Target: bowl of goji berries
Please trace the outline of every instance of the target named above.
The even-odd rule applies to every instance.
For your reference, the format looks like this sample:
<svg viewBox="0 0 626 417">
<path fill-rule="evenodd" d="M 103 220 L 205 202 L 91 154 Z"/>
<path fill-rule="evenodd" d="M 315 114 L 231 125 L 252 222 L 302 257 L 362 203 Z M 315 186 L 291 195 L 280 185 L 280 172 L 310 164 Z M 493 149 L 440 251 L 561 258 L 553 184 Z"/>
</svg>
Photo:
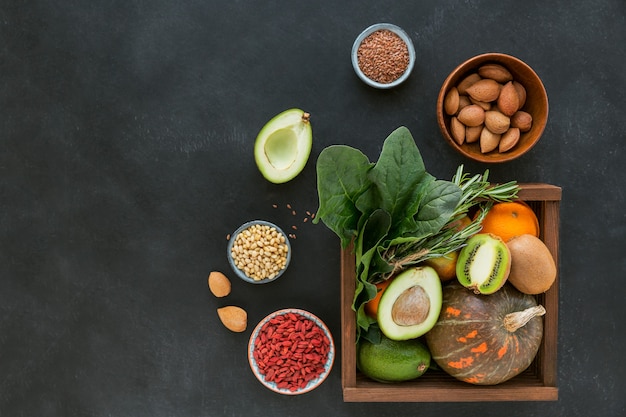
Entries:
<svg viewBox="0 0 626 417">
<path fill-rule="evenodd" d="M 253 331 L 251 335 L 248 347 L 248 357 L 250 366 L 255 376 L 264 386 L 273 391 L 281 394 L 294 395 L 306 393 L 318 387 L 328 376 L 333 366 L 335 355 L 334 341 L 328 328 L 320 319 L 313 314 L 304 310 L 295 308 L 288 308 L 273 312 L 260 321 Z"/>
</svg>

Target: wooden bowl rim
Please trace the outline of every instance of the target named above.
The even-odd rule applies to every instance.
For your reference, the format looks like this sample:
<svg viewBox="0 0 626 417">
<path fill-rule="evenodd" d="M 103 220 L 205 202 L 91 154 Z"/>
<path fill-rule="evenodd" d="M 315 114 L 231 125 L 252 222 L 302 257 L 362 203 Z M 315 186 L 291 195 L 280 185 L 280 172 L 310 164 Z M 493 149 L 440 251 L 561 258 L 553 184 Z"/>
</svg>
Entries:
<svg viewBox="0 0 626 417">
<path fill-rule="evenodd" d="M 547 93 L 542 81 L 535 71 L 525 62 L 514 56 L 502 53 L 483 53 L 467 59 L 450 72 L 441 87 L 437 101 L 437 121 L 445 140 L 459 153 L 478 162 L 491 163 L 502 163 L 516 159 L 529 151 L 540 139 L 547 123 L 549 108 Z M 489 62 L 498 63 L 503 65 L 512 72 L 517 73 L 523 72 L 528 78 L 532 79 L 533 88 L 538 92 L 535 99 L 540 101 L 541 108 L 538 114 L 533 114 L 533 126 L 530 131 L 522 134 L 526 138 L 530 133 L 535 136 L 524 146 L 515 148 L 505 153 L 493 153 L 484 154 L 467 151 L 467 145 L 458 145 L 450 135 L 446 120 L 449 116 L 445 115 L 443 109 L 443 103 L 445 96 L 452 84 L 460 80 L 462 76 L 475 69 L 480 65 Z M 517 68 L 509 68 L 511 62 L 515 64 Z M 526 90 L 530 88 L 525 84 Z"/>
</svg>

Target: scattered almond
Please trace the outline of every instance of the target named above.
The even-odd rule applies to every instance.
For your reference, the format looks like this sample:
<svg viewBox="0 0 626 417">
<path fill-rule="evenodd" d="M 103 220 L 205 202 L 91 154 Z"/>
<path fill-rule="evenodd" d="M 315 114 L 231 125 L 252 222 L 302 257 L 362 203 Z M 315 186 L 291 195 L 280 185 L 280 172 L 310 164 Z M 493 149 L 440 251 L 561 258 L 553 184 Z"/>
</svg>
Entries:
<svg viewBox="0 0 626 417">
<path fill-rule="evenodd" d="M 498 111 L 486 111 L 485 114 L 485 118 L 484 122 L 487 129 L 496 134 L 502 134 L 508 130 L 510 125 L 510 118 Z"/>
<path fill-rule="evenodd" d="M 444 107 L 445 111 L 448 115 L 452 115 L 456 114 L 459 109 L 459 95 L 457 87 L 452 87 L 445 97 L 444 102 Z"/>
<path fill-rule="evenodd" d="M 529 131 L 532 126 L 532 117 L 529 113 L 520 110 L 515 113 L 511 118 L 511 127 L 515 127 L 519 128 L 521 132 L 525 132 Z"/>
<path fill-rule="evenodd" d="M 478 69 L 478 73 L 481 77 L 486 78 L 492 79 L 500 83 L 505 83 L 513 80 L 513 77 L 509 70 L 503 66 L 498 64 L 485 64 Z"/>
<path fill-rule="evenodd" d="M 497 100 L 497 105 L 500 111 L 505 115 L 510 117 L 520 108 L 519 103 L 520 103 L 519 96 L 518 92 L 512 81 L 508 81 L 503 87 Z"/>
<path fill-rule="evenodd" d="M 495 101 L 498 97 L 500 93 L 501 85 L 496 81 L 492 79 L 482 79 L 472 84 L 466 91 L 468 95 L 476 100 L 483 102 L 488 102 Z"/>
<path fill-rule="evenodd" d="M 520 137 L 520 132 L 519 128 L 510 128 L 501 136 L 500 141 L 498 147 L 498 152 L 502 153 L 506 152 L 513 148 L 518 142 Z"/>
<path fill-rule="evenodd" d="M 208 277 L 208 285 L 210 290 L 214 296 L 219 297 L 224 297 L 230 294 L 231 290 L 231 283 L 229 279 L 222 273 L 217 271 L 212 271 Z"/>
<path fill-rule="evenodd" d="M 467 126 L 477 126 L 483 123 L 485 116 L 485 112 L 479 105 L 473 104 L 464 108 L 459 112 L 457 117 L 460 122 Z"/>
<path fill-rule="evenodd" d="M 243 309 L 239 307 L 235 306 L 226 306 L 217 309 L 218 316 L 225 327 L 230 330 L 234 332 L 242 332 L 246 330 L 247 326 L 247 312 Z"/>
</svg>

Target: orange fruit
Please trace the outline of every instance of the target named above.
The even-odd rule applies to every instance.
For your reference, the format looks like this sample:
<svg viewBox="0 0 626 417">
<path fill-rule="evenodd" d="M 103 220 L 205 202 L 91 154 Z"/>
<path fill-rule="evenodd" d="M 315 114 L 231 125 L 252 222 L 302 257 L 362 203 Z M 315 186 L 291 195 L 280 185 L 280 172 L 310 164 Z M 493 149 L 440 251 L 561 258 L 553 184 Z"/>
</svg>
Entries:
<svg viewBox="0 0 626 417">
<path fill-rule="evenodd" d="M 441 281 L 447 281 L 452 279 L 456 277 L 456 265 L 458 257 L 459 252 L 457 250 L 446 255 L 439 257 L 429 259 L 424 262 L 427 265 L 433 268 L 437 273 Z"/>
<path fill-rule="evenodd" d="M 505 242 L 516 236 L 528 234 L 538 237 L 540 232 L 538 218 L 530 206 L 522 201 L 515 201 L 513 202 L 503 202 L 494 204 L 485 217 L 482 222 L 482 229 L 480 233 L 490 233 L 499 237 Z"/>
<path fill-rule="evenodd" d="M 364 306 L 364 310 L 367 315 L 373 318 L 377 317 L 378 306 L 382 295 L 384 291 L 393 279 L 388 279 L 377 284 L 376 283 L 377 291 L 377 295 L 371 300 L 367 302 Z"/>
<path fill-rule="evenodd" d="M 462 230 L 469 225 L 472 221 L 469 216 L 465 215 L 451 223 L 448 227 L 453 228 L 457 231 L 461 231 Z"/>
</svg>

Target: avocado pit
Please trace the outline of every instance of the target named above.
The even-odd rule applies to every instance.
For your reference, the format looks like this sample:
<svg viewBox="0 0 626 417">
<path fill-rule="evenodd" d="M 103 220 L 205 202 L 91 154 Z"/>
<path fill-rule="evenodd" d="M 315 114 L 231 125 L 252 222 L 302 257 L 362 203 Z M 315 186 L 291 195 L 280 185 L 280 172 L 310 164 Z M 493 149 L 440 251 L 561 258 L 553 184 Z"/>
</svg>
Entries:
<svg viewBox="0 0 626 417">
<path fill-rule="evenodd" d="M 411 326 L 420 324 L 427 318 L 430 310 L 430 299 L 423 287 L 416 285 L 403 291 L 393 304 L 391 313 L 392 315 L 392 319 L 398 326 Z"/>
</svg>

